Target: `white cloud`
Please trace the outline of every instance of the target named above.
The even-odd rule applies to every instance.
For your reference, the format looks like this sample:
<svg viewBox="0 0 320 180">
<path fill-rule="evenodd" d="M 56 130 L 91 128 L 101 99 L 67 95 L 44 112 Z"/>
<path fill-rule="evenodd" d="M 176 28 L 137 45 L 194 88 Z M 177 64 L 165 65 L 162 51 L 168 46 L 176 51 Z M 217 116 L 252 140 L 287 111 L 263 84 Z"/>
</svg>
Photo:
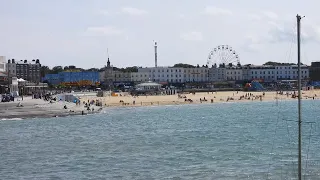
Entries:
<svg viewBox="0 0 320 180">
<path fill-rule="evenodd" d="M 297 29 L 296 22 L 291 20 L 290 21 L 284 20 L 279 20 L 275 21 L 268 21 L 267 23 L 268 27 L 266 28 L 267 32 L 263 35 L 258 37 L 246 37 L 253 43 L 269 43 L 273 44 L 282 43 L 296 43 L 297 35 Z M 307 43 L 311 42 L 315 43 L 320 43 L 320 25 L 307 23 L 302 24 L 301 35 L 301 42 L 303 43 Z"/>
<path fill-rule="evenodd" d="M 133 15 L 143 15 L 147 14 L 147 11 L 140 9 L 129 7 L 123 7 L 121 10 L 121 12 L 126 14 Z"/>
<path fill-rule="evenodd" d="M 261 16 L 260 16 L 256 14 L 248 14 L 248 18 L 251 20 L 260 21 L 262 19 Z"/>
<path fill-rule="evenodd" d="M 258 44 L 262 43 L 260 38 L 257 37 L 259 36 L 253 35 L 248 35 L 247 37 L 246 35 L 246 40 L 247 40 L 252 43 L 257 44 Z"/>
<path fill-rule="evenodd" d="M 181 33 L 180 36 L 181 39 L 189 41 L 202 41 L 203 39 L 202 33 L 200 32 L 192 31 L 194 32 L 189 32 Z"/>
<path fill-rule="evenodd" d="M 259 52 L 261 49 L 261 45 L 257 44 L 248 44 L 244 46 L 244 50 L 248 52 Z"/>
<path fill-rule="evenodd" d="M 183 14 L 178 14 L 178 17 L 182 19 L 184 19 L 186 16 Z"/>
<path fill-rule="evenodd" d="M 245 51 L 252 52 L 257 52 L 261 50 L 263 44 L 262 44 L 263 42 L 262 40 L 259 36 L 255 35 L 251 35 L 253 34 L 246 36 L 244 42 L 243 48 Z"/>
<path fill-rule="evenodd" d="M 279 19 L 270 20 L 265 23 L 266 27 L 264 32 L 259 31 L 259 32 L 249 34 L 251 35 L 246 36 L 242 46 L 244 50 L 252 52 L 259 51 L 265 45 L 270 46 L 270 44 L 295 43 L 297 42 L 297 29 L 296 23 L 294 19 L 289 20 Z M 305 22 L 304 21 L 302 25 L 301 34 L 301 43 L 320 43 L 320 26 L 315 23 Z"/>
<path fill-rule="evenodd" d="M 273 20 L 278 19 L 278 15 L 274 12 L 270 11 L 265 11 L 261 13 L 266 17 L 270 19 L 275 19 Z"/>
<path fill-rule="evenodd" d="M 96 35 L 118 35 L 123 33 L 123 30 L 121 30 L 112 26 L 103 26 L 101 27 L 89 27 L 87 28 L 87 32 L 91 33 L 92 35 L 92 33 Z"/>
<path fill-rule="evenodd" d="M 104 15 L 110 15 L 110 12 L 105 10 L 101 10 L 100 9 L 99 14 Z"/>
<path fill-rule="evenodd" d="M 232 11 L 231 11 L 227 9 L 220 8 L 212 6 L 207 6 L 205 9 L 204 13 L 210 15 L 231 15 L 233 14 Z"/>
</svg>

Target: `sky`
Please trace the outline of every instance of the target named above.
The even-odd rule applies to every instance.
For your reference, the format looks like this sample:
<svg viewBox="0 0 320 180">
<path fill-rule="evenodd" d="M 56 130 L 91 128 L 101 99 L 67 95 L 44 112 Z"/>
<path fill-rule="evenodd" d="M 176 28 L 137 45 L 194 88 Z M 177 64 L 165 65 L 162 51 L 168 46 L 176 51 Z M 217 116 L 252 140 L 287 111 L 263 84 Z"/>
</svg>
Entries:
<svg viewBox="0 0 320 180">
<path fill-rule="evenodd" d="M 136 66 L 150 67 L 154 66 L 154 41 L 158 41 L 158 66 L 170 66 L 176 63 L 201 64 L 207 64 L 209 52 L 220 45 L 228 45 L 238 54 L 241 64 L 262 64 L 267 61 L 288 62 L 296 62 L 296 17 L 298 13 L 304 17 L 301 22 L 302 44 L 301 51 L 302 62 L 307 64 L 320 60 L 320 17 L 318 11 L 320 0 L 270 0 L 266 1 L 250 0 L 160 0 L 25 0 L 0 0 L 0 56 L 5 56 L 9 59 L 40 59 L 41 63 L 50 67 L 60 65 L 64 66 L 73 65 L 83 68 L 100 68 L 106 65 L 108 54 L 112 65 L 119 67 Z M 219 58 L 213 58 L 212 61 L 219 63 Z"/>
</svg>

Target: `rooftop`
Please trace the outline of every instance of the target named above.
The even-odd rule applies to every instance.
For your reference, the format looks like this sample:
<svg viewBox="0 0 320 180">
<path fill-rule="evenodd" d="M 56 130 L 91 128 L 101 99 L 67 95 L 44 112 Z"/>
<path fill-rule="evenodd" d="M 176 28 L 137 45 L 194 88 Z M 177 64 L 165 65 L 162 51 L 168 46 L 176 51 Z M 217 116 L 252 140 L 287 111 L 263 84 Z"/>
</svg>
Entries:
<svg viewBox="0 0 320 180">
<path fill-rule="evenodd" d="M 30 61 L 26 60 L 16 60 L 14 59 L 10 60 L 9 58 L 8 63 L 23 64 L 40 64 L 40 60 L 38 59 L 34 60 L 36 59 L 30 60 L 32 61 L 28 60 Z"/>
<path fill-rule="evenodd" d="M 14 62 L 17 64 L 39 64 L 39 61 L 38 63 L 35 61 L 27 61 L 22 60 Z"/>
<path fill-rule="evenodd" d="M 4 77 L 8 76 L 8 74 L 4 72 L 0 72 L 0 77 Z"/>
</svg>

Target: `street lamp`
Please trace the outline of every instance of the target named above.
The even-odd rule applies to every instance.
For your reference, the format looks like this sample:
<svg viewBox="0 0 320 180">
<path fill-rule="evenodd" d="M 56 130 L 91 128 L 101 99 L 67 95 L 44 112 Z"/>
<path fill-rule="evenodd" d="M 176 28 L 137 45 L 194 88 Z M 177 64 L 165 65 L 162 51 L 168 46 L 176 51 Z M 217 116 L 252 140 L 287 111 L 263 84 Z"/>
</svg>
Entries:
<svg viewBox="0 0 320 180">
<path fill-rule="evenodd" d="M 24 92 L 23 94 L 24 88 L 22 86 L 21 90 L 21 94 L 22 100 L 23 102 L 23 96 Z"/>
</svg>

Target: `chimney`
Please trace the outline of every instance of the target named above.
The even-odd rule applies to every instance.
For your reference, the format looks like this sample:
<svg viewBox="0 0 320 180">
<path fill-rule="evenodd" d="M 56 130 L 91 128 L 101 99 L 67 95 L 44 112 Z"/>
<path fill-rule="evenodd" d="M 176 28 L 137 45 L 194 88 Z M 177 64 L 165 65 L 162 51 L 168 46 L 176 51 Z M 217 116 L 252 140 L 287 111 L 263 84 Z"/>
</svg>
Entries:
<svg viewBox="0 0 320 180">
<path fill-rule="evenodd" d="M 154 49 L 155 53 L 154 51 L 155 55 L 155 67 L 157 67 L 157 42 L 155 42 Z"/>
</svg>

